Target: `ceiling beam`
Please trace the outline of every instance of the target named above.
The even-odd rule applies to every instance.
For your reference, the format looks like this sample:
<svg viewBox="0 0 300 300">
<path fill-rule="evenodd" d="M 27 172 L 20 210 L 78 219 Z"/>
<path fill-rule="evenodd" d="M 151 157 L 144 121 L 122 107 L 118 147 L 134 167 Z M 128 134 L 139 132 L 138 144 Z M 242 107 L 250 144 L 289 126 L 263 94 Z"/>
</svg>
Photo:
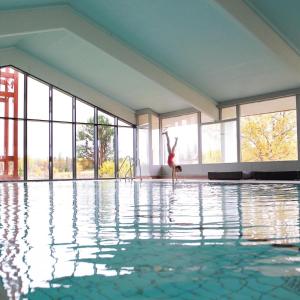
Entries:
<svg viewBox="0 0 300 300">
<path fill-rule="evenodd" d="M 57 30 L 66 30 L 100 49 L 116 59 L 137 71 L 147 78 L 157 83 L 166 89 L 183 99 L 193 107 L 207 114 L 215 119 L 218 119 L 218 110 L 216 106 L 216 102 L 202 92 L 192 87 L 187 83 L 177 78 L 166 70 L 152 61 L 149 60 L 133 49 L 96 24 L 84 17 L 68 6 L 63 5 L 61 6 L 54 6 L 29 9 L 23 9 L 11 11 L 4 11 L 0 12 L 0 38 L 5 37 L 23 35 L 30 33 L 36 33 Z"/>
<path fill-rule="evenodd" d="M 213 0 L 232 17 L 241 24 L 242 24 L 244 28 L 250 32 L 259 40 L 282 60 L 295 70 L 300 73 L 300 58 L 296 51 L 291 47 L 289 45 L 282 37 L 251 8 L 242 0 Z"/>
</svg>

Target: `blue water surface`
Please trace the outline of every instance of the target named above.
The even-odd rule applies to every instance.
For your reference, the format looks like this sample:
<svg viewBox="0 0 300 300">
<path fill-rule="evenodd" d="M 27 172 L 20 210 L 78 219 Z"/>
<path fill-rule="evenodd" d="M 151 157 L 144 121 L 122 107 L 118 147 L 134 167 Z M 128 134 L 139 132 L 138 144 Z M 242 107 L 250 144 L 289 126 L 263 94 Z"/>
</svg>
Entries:
<svg viewBox="0 0 300 300">
<path fill-rule="evenodd" d="M 191 182 L 178 182 L 174 187 L 167 181 L 125 182 L 108 180 L 103 181 L 0 183 L 0 299 L 32 299 L 36 300 L 59 299 L 69 300 L 104 299 L 300 299 L 299 202 L 300 186 L 293 184 L 247 184 Z"/>
</svg>

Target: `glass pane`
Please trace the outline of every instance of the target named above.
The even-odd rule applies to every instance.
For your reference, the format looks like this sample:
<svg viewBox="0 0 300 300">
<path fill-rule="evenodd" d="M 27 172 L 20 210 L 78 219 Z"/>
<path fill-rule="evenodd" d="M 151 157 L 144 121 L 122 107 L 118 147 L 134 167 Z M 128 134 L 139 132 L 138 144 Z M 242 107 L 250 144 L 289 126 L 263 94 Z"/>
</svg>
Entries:
<svg viewBox="0 0 300 300">
<path fill-rule="evenodd" d="M 6 67 L 0 69 L 0 117 L 23 118 L 24 116 L 24 75 L 17 71 L 12 68 Z"/>
<path fill-rule="evenodd" d="M 230 163 L 237 162 L 237 130 L 236 121 L 231 121 L 233 122 L 227 122 L 221 123 L 221 131 L 222 129 L 221 135 L 222 155 L 222 162 L 225 163 Z"/>
<path fill-rule="evenodd" d="M 162 121 L 162 129 L 167 130 L 169 135 L 171 147 L 172 147 L 175 141 L 175 137 L 178 137 L 178 142 L 175 153 L 175 162 L 178 164 L 198 164 L 198 121 L 197 114 L 191 114 L 172 118 L 164 119 Z M 166 139 L 163 136 L 163 152 L 164 164 L 167 164 L 168 155 Z"/>
<path fill-rule="evenodd" d="M 132 126 L 128 123 L 124 122 L 119 119 L 118 120 L 118 126 L 125 126 L 130 127 Z"/>
<path fill-rule="evenodd" d="M 160 164 L 159 155 L 159 119 L 157 116 L 153 115 L 152 116 L 152 153 L 153 165 L 158 165 Z"/>
<path fill-rule="evenodd" d="M 139 115 L 138 118 L 138 132 L 137 130 L 138 136 L 138 158 L 140 159 L 141 171 L 142 175 L 149 175 L 149 148 L 149 121 L 148 114 L 143 114 L 145 115 Z"/>
<path fill-rule="evenodd" d="M 76 102 L 76 122 L 87 123 L 94 123 L 94 109 L 93 107 L 78 100 Z"/>
<path fill-rule="evenodd" d="M 24 168 L 23 167 L 23 146 L 24 148 L 23 139 L 23 121 L 3 119 L 0 119 L 0 180 L 19 180 L 23 179 Z"/>
<path fill-rule="evenodd" d="M 27 95 L 28 93 L 27 106 L 27 114 L 28 118 L 33 119 L 49 120 L 49 86 L 41 82 L 30 77 L 28 77 L 28 90 Z"/>
<path fill-rule="evenodd" d="M 102 178 L 110 178 L 115 177 L 115 173 L 114 150 L 114 127 L 110 126 L 98 126 L 98 161 L 99 165 L 98 172 L 98 176 Z"/>
<path fill-rule="evenodd" d="M 71 96 L 60 91 L 56 89 L 53 89 L 53 120 L 58 121 L 65 121 L 72 122 L 72 96 Z"/>
<path fill-rule="evenodd" d="M 53 123 L 53 179 L 71 179 L 73 176 L 72 169 L 73 171 L 72 164 L 72 124 Z"/>
<path fill-rule="evenodd" d="M 94 178 L 94 125 L 76 125 L 76 158 L 77 178 Z"/>
<path fill-rule="evenodd" d="M 98 124 L 105 124 L 114 125 L 114 119 L 115 119 L 114 117 L 99 110 L 98 111 Z"/>
<path fill-rule="evenodd" d="M 202 139 L 202 163 L 219 163 L 222 161 L 221 142 L 220 135 L 221 137 L 221 129 L 220 122 L 216 124 L 202 125 L 201 135 Z"/>
<path fill-rule="evenodd" d="M 241 117 L 240 124 L 241 122 L 241 160 L 244 162 L 269 161 L 298 160 L 297 141 L 297 133 L 296 110 L 286 111 L 251 116 Z"/>
<path fill-rule="evenodd" d="M 118 127 L 118 132 L 119 142 L 118 146 L 119 154 L 119 177 L 123 177 L 133 175 L 133 168 L 130 168 L 130 162 L 128 158 L 133 158 L 133 128 Z"/>
<path fill-rule="evenodd" d="M 27 126 L 27 153 L 28 159 L 27 164 L 28 170 L 28 179 L 49 179 L 49 122 L 28 121 Z"/>
<path fill-rule="evenodd" d="M 267 113 L 280 112 L 284 111 L 295 110 L 296 108 L 296 99 L 295 95 L 290 97 L 280 98 L 279 99 L 264 101 L 246 104 L 240 106 L 240 113 L 241 117 Z"/>
<path fill-rule="evenodd" d="M 231 122 L 217 123 L 214 124 L 202 125 L 202 163 L 228 163 L 237 162 L 237 141 L 236 120 Z"/>
<path fill-rule="evenodd" d="M 222 108 L 221 112 L 222 120 L 225 120 L 232 119 L 236 118 L 236 106 L 234 106 L 230 107 Z"/>
</svg>

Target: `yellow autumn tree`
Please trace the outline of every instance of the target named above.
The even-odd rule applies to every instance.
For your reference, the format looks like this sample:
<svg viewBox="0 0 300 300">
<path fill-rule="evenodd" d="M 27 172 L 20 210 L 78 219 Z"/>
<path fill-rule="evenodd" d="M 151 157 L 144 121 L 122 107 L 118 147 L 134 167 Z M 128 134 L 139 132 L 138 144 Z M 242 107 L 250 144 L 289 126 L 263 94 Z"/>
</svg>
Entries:
<svg viewBox="0 0 300 300">
<path fill-rule="evenodd" d="M 255 161 L 293 160 L 297 159 L 297 150 L 296 111 L 287 111 L 285 112 L 280 112 L 243 117 L 241 119 L 241 147 L 242 161 L 246 162 Z"/>
<path fill-rule="evenodd" d="M 202 155 L 202 163 L 218 163 L 222 162 L 222 154 L 220 150 L 212 150 L 208 151 Z"/>
</svg>

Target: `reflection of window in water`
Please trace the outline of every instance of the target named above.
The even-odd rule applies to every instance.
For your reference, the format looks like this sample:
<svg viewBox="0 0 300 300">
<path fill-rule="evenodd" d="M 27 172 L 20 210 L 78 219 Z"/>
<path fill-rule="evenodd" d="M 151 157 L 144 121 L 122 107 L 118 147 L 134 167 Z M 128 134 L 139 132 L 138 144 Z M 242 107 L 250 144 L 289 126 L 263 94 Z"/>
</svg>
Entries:
<svg viewBox="0 0 300 300">
<path fill-rule="evenodd" d="M 242 212 L 242 216 L 243 238 L 246 240 L 257 240 L 266 241 L 274 239 L 278 239 L 275 243 L 290 243 L 299 242 L 299 212 L 298 191 L 296 186 L 288 186 L 284 190 L 280 184 L 280 186 L 270 185 L 266 186 L 258 185 L 252 186 L 250 185 L 242 189 L 242 199 L 247 199 L 247 201 L 243 201 Z"/>
<path fill-rule="evenodd" d="M 202 191 L 203 198 L 202 205 L 203 230 L 204 240 L 219 239 L 223 237 L 224 233 L 223 222 L 224 222 L 223 209 L 223 202 L 221 197 L 217 196 L 219 194 L 220 196 L 220 187 L 217 186 L 213 188 L 209 186 L 203 186 Z"/>
</svg>

